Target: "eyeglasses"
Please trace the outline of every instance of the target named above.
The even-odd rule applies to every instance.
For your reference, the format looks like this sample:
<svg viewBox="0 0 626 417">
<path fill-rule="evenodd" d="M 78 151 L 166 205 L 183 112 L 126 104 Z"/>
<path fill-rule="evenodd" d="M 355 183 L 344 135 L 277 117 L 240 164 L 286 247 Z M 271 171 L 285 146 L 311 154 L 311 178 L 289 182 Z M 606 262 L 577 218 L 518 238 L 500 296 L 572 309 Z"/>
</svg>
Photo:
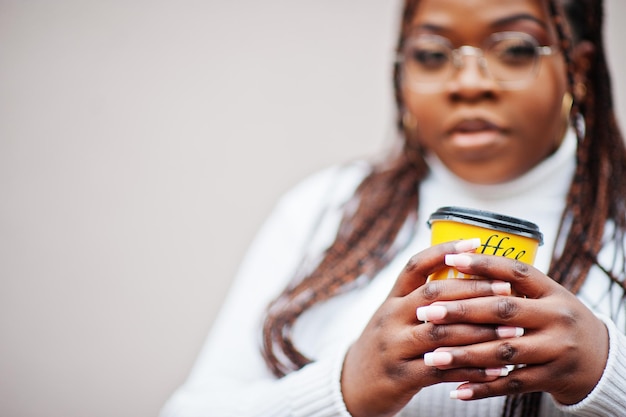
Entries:
<svg viewBox="0 0 626 417">
<path fill-rule="evenodd" d="M 403 81 L 416 91 L 436 91 L 442 89 L 445 83 L 455 75 L 456 71 L 464 66 L 464 56 L 474 56 L 482 72 L 498 83 L 504 89 L 518 89 L 523 87 L 536 76 L 538 70 L 541 56 L 553 55 L 557 51 L 551 46 L 540 46 L 535 38 L 525 33 L 517 32 L 499 32 L 493 34 L 487 39 L 482 48 L 465 45 L 455 49 L 449 40 L 441 36 L 430 34 L 425 34 L 408 38 L 402 51 L 398 57 L 398 63 L 402 65 L 402 71 Z"/>
</svg>

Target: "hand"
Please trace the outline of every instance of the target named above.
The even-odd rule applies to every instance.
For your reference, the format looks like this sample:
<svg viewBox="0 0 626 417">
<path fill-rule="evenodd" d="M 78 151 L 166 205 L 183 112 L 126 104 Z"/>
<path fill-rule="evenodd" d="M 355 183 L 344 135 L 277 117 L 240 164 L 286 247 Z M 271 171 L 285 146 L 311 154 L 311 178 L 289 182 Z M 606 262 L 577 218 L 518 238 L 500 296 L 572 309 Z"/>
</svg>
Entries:
<svg viewBox="0 0 626 417">
<path fill-rule="evenodd" d="M 514 370 L 508 377 L 482 383 L 477 381 L 461 384 L 452 396 L 465 400 L 535 391 L 549 392 L 561 404 L 573 404 L 579 402 L 589 394 L 602 376 L 608 355 L 608 331 L 601 321 L 569 291 L 533 267 L 515 260 L 502 257 L 473 254 L 450 255 L 446 262 L 462 272 L 493 279 L 497 278 L 511 283 L 516 292 L 528 298 L 510 297 L 489 297 L 437 303 L 440 311 L 439 319 L 433 320 L 433 324 L 470 323 L 490 323 L 525 329 L 525 336 L 504 341 L 489 341 L 468 346 L 442 348 L 435 351 L 434 361 L 438 370 L 497 367 L 509 364 L 526 364 L 522 368 Z"/>
<path fill-rule="evenodd" d="M 496 365 L 494 370 L 475 367 L 457 367 L 443 371 L 424 363 L 423 355 L 441 346 L 459 346 L 492 341 L 499 338 L 497 328 L 492 325 L 458 323 L 439 325 L 419 321 L 416 316 L 416 307 L 429 305 L 433 302 L 484 297 L 496 300 L 512 293 L 509 283 L 485 280 L 454 280 L 426 282 L 427 277 L 436 270 L 445 266 L 444 259 L 446 254 L 463 252 L 475 249 L 480 242 L 466 240 L 441 244 L 422 251 L 411 259 L 402 272 L 389 296 L 373 316 L 359 338 L 348 351 L 344 363 L 341 382 L 344 400 L 349 412 L 355 417 L 390 416 L 395 414 L 423 387 L 445 381 L 463 381 L 482 382 L 493 381 L 503 373 L 502 365 Z"/>
</svg>

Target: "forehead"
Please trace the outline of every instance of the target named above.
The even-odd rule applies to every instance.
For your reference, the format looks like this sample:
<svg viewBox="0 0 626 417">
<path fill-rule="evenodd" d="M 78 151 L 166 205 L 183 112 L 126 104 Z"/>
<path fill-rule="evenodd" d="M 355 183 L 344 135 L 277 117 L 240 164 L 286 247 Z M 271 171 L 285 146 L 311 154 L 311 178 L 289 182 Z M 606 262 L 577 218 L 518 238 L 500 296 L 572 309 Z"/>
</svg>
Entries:
<svg viewBox="0 0 626 417">
<path fill-rule="evenodd" d="M 549 27 L 550 21 L 546 0 L 420 0 L 412 20 L 412 26 L 419 26 L 424 25 L 449 29 L 466 26 L 470 26 L 477 29 L 487 26 L 493 26 L 501 22 L 510 22 L 512 18 L 518 17 L 522 20 L 534 21 L 541 26 Z"/>
</svg>

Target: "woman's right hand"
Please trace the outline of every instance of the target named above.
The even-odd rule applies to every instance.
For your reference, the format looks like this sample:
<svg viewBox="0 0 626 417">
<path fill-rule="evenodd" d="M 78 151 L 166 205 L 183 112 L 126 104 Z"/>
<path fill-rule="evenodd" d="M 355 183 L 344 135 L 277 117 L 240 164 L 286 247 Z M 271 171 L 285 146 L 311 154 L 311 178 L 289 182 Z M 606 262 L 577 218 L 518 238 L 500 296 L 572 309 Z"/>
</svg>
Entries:
<svg viewBox="0 0 626 417">
<path fill-rule="evenodd" d="M 347 352 L 344 362 L 341 381 L 342 394 L 348 410 L 353 417 L 392 416 L 402 409 L 418 391 L 427 386 L 442 382 L 485 382 L 497 379 L 506 370 L 496 369 L 458 368 L 444 371 L 424 364 L 424 354 L 444 346 L 459 346 L 499 339 L 498 334 L 504 335 L 512 332 L 487 325 L 457 324 L 437 325 L 417 320 L 416 309 L 436 302 L 479 297 L 511 295 L 510 283 L 484 280 L 445 280 L 426 282 L 428 276 L 438 269 L 445 267 L 444 258 L 446 254 L 472 251 L 479 245 L 475 240 L 462 240 L 433 246 L 412 257 L 400 275 L 388 297 L 374 314 L 358 339 Z M 430 317 L 433 321 L 438 317 Z"/>
</svg>

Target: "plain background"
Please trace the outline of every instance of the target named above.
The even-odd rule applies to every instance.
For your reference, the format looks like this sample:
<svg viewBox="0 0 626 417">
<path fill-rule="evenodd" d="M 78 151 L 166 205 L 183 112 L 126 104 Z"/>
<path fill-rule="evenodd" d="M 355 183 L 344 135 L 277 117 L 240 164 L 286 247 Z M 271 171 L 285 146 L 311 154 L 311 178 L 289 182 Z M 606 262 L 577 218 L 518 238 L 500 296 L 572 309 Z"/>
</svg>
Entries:
<svg viewBox="0 0 626 417">
<path fill-rule="evenodd" d="M 305 176 L 330 164 L 374 153 L 394 136 L 390 76 L 399 0 L 215 0 L 193 1 L 0 0 L 0 415 L 10 417 L 153 417 L 188 373 L 249 242 L 279 195 Z M 613 74 L 624 74 L 626 62 L 618 40 L 624 38 L 625 1 L 610 0 L 607 5 Z M 623 77 L 615 77 L 620 120 L 626 120 L 626 91 Z"/>
</svg>

